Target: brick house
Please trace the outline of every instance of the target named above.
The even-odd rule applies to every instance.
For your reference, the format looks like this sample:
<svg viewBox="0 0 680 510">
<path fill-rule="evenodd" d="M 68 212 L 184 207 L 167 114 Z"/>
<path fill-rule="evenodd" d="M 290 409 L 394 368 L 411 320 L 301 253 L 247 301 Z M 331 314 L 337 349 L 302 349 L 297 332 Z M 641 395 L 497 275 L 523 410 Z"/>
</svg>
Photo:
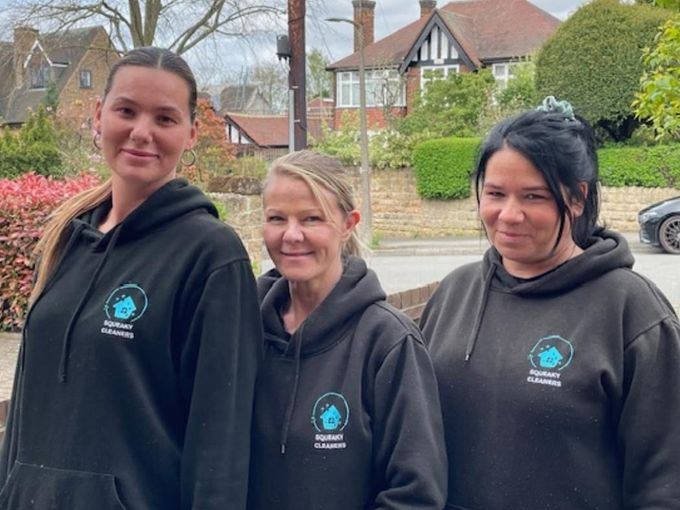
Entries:
<svg viewBox="0 0 680 510">
<path fill-rule="evenodd" d="M 437 9 L 436 0 L 420 0 L 420 18 L 378 41 L 374 41 L 374 18 L 375 0 L 353 0 L 355 29 L 353 54 L 331 64 L 326 68 L 334 74 L 335 125 L 340 126 L 343 113 L 357 111 L 359 104 L 359 37 L 357 25 L 362 26 L 364 31 L 364 50 L 366 77 L 368 127 L 384 127 L 387 113 L 393 116 L 405 116 L 415 96 L 425 87 L 428 80 L 445 77 L 450 73 L 471 72 L 490 67 L 496 80 L 503 82 L 512 79 L 513 67 L 519 58 L 527 56 L 540 47 L 560 26 L 559 20 L 526 0 L 456 0 Z"/>
<path fill-rule="evenodd" d="M 44 100 L 49 88 L 53 86 L 58 98 L 59 108 L 64 115 L 76 118 L 82 117 L 87 122 L 93 110 L 96 97 L 102 94 L 110 67 L 120 58 L 104 28 L 98 27 L 82 28 L 41 35 L 37 30 L 27 27 L 15 27 L 13 42 L 0 42 L 0 125 L 20 126 L 27 118 L 31 110 L 35 110 Z"/>
</svg>

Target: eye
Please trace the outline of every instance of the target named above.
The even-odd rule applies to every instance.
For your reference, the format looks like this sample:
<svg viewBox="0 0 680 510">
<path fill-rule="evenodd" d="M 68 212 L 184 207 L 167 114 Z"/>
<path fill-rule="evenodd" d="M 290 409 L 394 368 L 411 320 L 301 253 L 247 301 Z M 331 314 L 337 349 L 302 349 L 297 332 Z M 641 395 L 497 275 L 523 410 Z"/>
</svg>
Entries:
<svg viewBox="0 0 680 510">
<path fill-rule="evenodd" d="M 535 201 L 540 200 L 544 200 L 548 198 L 544 195 L 535 193 L 530 193 L 526 195 L 526 198 L 529 200 Z"/>
<path fill-rule="evenodd" d="M 504 195 L 504 193 L 500 191 L 496 190 L 486 190 L 484 194 L 488 197 L 493 198 L 502 198 Z"/>
<path fill-rule="evenodd" d="M 121 116 L 126 117 L 130 117 L 134 116 L 134 110 L 128 107 L 120 107 L 116 110 Z"/>
<path fill-rule="evenodd" d="M 322 222 L 323 220 L 323 218 L 317 215 L 311 215 L 304 218 L 304 221 L 308 223 L 313 223 Z"/>
<path fill-rule="evenodd" d="M 266 223 L 280 223 L 284 221 L 284 217 L 277 215 L 267 215 L 265 219 Z"/>
<path fill-rule="evenodd" d="M 177 124 L 177 121 L 172 117 L 163 115 L 158 117 L 159 124 L 160 123 L 166 125 L 173 125 Z"/>
</svg>

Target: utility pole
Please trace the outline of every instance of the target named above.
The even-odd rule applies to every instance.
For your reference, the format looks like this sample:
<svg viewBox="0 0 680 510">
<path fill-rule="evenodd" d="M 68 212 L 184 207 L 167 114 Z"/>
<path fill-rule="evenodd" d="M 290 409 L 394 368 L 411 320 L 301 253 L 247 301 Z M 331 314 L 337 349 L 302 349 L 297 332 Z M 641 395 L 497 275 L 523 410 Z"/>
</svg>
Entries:
<svg viewBox="0 0 680 510">
<path fill-rule="evenodd" d="M 307 149 L 306 89 L 305 54 L 305 0 L 288 0 L 288 16 L 290 49 L 291 51 L 289 73 L 289 89 L 294 92 L 294 150 Z"/>
</svg>

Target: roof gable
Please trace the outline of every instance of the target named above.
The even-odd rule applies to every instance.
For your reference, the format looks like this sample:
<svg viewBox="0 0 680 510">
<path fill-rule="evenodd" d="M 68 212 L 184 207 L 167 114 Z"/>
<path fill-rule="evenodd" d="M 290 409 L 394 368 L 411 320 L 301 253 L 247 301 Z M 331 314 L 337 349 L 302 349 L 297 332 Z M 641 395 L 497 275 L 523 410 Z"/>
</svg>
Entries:
<svg viewBox="0 0 680 510">
<path fill-rule="evenodd" d="M 527 55 L 541 46 L 557 29 L 561 21 L 526 0 L 461 0 L 451 2 L 395 32 L 365 47 L 365 63 L 367 68 L 398 67 L 403 72 L 416 55 L 432 30 L 436 26 L 450 37 L 462 60 L 468 59 L 473 68 L 498 60 L 506 60 Z M 356 52 L 328 66 L 327 70 L 358 69 L 360 55 Z"/>
</svg>

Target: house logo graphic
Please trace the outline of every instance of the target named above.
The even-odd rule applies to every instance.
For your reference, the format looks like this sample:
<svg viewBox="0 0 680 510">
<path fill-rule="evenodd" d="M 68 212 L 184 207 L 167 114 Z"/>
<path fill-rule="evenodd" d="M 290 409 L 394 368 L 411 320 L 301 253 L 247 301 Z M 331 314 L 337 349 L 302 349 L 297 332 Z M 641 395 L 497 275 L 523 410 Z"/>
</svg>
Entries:
<svg viewBox="0 0 680 510">
<path fill-rule="evenodd" d="M 104 307 L 104 311 L 108 319 L 118 321 L 129 323 L 135 322 L 143 316 L 148 306 L 148 299 L 144 290 L 139 285 L 132 283 L 128 283 L 117 288 L 109 295 Z"/>
<path fill-rule="evenodd" d="M 552 335 L 540 338 L 529 353 L 528 358 L 531 364 L 535 369 L 542 370 L 562 371 L 571 363 L 574 353 L 573 345 L 567 340 L 558 335 Z"/>
<path fill-rule="evenodd" d="M 347 426 L 350 412 L 349 406 L 345 398 L 339 393 L 330 392 L 319 397 L 315 403 L 312 414 L 311 420 L 317 432 L 330 433 L 340 432 Z"/>
</svg>

